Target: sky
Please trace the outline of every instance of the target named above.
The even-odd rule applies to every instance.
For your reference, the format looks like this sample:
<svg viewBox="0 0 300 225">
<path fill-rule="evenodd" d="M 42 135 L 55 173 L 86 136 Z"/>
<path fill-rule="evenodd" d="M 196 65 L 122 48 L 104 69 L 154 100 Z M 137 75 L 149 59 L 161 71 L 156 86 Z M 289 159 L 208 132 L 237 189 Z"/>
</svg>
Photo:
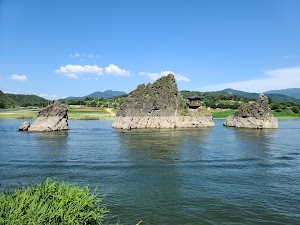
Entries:
<svg viewBox="0 0 300 225">
<path fill-rule="evenodd" d="M 129 92 L 135 89 L 139 84 L 153 82 L 158 78 L 173 72 L 180 90 L 203 91 L 214 91 L 230 88 L 251 92 L 262 92 L 275 89 L 300 88 L 300 0 L 294 0 L 134 0 L 25 0 L 0 0 L 0 89 L 4 92 L 23 94 L 35 94 L 48 99 L 58 99 L 70 96 L 84 96 L 96 91 L 112 90 Z"/>
</svg>

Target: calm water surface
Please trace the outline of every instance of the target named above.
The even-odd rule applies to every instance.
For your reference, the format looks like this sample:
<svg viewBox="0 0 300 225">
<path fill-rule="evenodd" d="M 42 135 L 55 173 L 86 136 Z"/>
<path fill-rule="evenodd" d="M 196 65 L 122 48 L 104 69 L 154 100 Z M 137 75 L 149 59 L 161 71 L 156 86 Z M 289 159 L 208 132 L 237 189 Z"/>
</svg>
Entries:
<svg viewBox="0 0 300 225">
<path fill-rule="evenodd" d="M 119 219 L 122 224 L 131 224 L 143 220 L 142 224 L 292 224 L 300 224 L 300 120 L 285 120 L 279 122 L 280 128 L 275 130 L 254 130 L 226 128 L 221 125 L 223 121 L 217 120 L 215 128 L 201 129 L 185 129 L 137 130 L 123 131 L 110 129 L 112 121 L 69 121 L 70 130 L 66 132 L 46 133 L 17 132 L 17 128 L 23 122 L 19 120 L 0 120 L 0 189 L 5 190 L 16 187 L 19 182 L 26 184 L 39 182 L 50 176 L 96 188 L 106 195 L 105 202 L 110 210 L 109 222 L 116 223 Z"/>
</svg>

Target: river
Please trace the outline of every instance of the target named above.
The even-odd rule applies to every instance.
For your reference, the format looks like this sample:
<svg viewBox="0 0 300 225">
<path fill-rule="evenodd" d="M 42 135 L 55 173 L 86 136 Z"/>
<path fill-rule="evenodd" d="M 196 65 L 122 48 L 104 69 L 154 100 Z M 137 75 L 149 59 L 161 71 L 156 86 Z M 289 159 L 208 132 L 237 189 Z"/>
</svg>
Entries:
<svg viewBox="0 0 300 225">
<path fill-rule="evenodd" d="M 106 195 L 104 201 L 111 213 L 107 218 L 110 223 L 134 224 L 143 219 L 142 225 L 173 224 L 300 224 L 300 120 L 279 120 L 279 129 L 265 130 L 227 128 L 222 126 L 222 120 L 215 120 L 216 127 L 197 129 L 175 129 L 115 130 L 111 128 L 112 121 L 85 121 L 73 120 L 69 121 L 70 130 L 66 132 L 40 133 L 20 132 L 16 130 L 23 120 L 0 120 L 0 190 L 9 190 L 16 187 L 20 181 L 24 185 L 43 181 L 47 177 L 55 177 L 81 185 L 89 185 L 92 189 L 97 188 L 100 193 Z"/>
</svg>

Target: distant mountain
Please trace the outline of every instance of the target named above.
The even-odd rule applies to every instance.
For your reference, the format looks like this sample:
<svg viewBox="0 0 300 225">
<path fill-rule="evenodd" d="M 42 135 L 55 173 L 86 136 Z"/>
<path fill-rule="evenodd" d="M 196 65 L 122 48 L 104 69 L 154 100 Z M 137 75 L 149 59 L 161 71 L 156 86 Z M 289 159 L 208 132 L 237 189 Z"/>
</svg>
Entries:
<svg viewBox="0 0 300 225">
<path fill-rule="evenodd" d="M 267 96 L 274 102 L 280 103 L 289 102 L 293 102 L 299 104 L 300 104 L 300 99 L 299 99 L 285 95 L 281 94 L 273 94 L 266 92 L 265 91 L 266 96 Z M 236 90 L 228 88 L 221 91 L 222 92 L 228 93 L 231 94 L 239 95 L 244 97 L 253 98 L 257 99 L 258 95 L 258 93 L 252 93 Z"/>
<path fill-rule="evenodd" d="M 282 103 L 287 102 L 291 102 L 295 103 L 300 104 L 300 99 L 294 98 L 286 95 L 280 94 L 269 94 L 265 93 L 265 95 L 272 99 L 275 102 Z"/>
<path fill-rule="evenodd" d="M 95 92 L 84 97 L 90 97 L 103 98 L 107 99 L 105 98 L 109 98 L 122 95 L 127 94 L 123 91 L 116 91 L 108 90 L 103 92 L 99 91 Z"/>
<path fill-rule="evenodd" d="M 255 98 L 255 100 L 258 96 L 258 94 L 256 93 L 252 93 L 241 91 L 228 88 L 223 90 L 220 92 L 224 92 L 230 94 L 237 95 L 249 98 Z"/>
<path fill-rule="evenodd" d="M 277 90 L 271 90 L 264 93 L 266 94 L 280 94 L 288 96 L 295 98 L 300 99 L 300 88 L 291 88 L 287 89 Z"/>
<path fill-rule="evenodd" d="M 19 106 L 46 105 L 48 102 L 49 101 L 41 97 L 34 95 L 13 94 L 9 93 L 3 93 L 1 90 L 0 92 L 0 102 L 1 106 L 5 106 L 5 108 L 11 107 L 14 106 Z"/>
<path fill-rule="evenodd" d="M 68 97 L 65 99 L 63 100 L 78 100 L 83 99 L 87 97 L 98 98 L 109 98 L 122 95 L 126 94 L 126 92 L 122 91 L 116 91 L 108 90 L 103 92 L 99 91 L 95 92 L 85 96 L 81 97 Z"/>
</svg>

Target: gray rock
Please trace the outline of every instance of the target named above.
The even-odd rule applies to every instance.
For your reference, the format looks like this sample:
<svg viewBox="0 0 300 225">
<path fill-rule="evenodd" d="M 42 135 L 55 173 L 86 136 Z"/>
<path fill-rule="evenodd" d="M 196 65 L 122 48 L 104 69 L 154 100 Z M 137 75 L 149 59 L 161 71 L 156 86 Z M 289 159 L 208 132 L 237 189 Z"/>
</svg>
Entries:
<svg viewBox="0 0 300 225">
<path fill-rule="evenodd" d="M 125 100 L 125 101 L 121 106 L 112 125 L 113 128 L 127 129 L 140 128 L 164 128 L 187 127 L 213 127 L 214 125 L 211 114 L 203 113 L 200 109 L 194 110 L 190 109 L 185 117 L 182 112 L 187 107 L 186 102 L 179 92 L 177 86 L 174 75 L 170 74 L 160 78 L 152 84 L 143 85 L 143 84 L 139 85 L 136 90 L 132 91 Z"/>
<path fill-rule="evenodd" d="M 29 129 L 30 125 L 29 121 L 24 121 L 26 122 L 23 122 L 19 128 L 19 131 L 27 131 Z"/>
<path fill-rule="evenodd" d="M 230 127 L 247 128 L 255 128 L 259 129 L 266 128 L 278 128 L 278 120 L 272 115 L 268 106 L 268 99 L 264 94 L 260 94 L 257 101 L 256 102 L 252 102 L 246 103 L 239 107 L 237 111 L 234 116 L 229 116 L 225 121 L 223 125 L 226 126 Z"/>
<path fill-rule="evenodd" d="M 46 108 L 41 110 L 37 118 L 34 122 L 29 128 L 28 130 L 34 132 L 51 131 L 68 130 L 68 116 L 67 111 L 68 111 L 67 107 L 63 106 L 57 101 L 53 101 L 51 105 L 50 106 Z"/>
</svg>

